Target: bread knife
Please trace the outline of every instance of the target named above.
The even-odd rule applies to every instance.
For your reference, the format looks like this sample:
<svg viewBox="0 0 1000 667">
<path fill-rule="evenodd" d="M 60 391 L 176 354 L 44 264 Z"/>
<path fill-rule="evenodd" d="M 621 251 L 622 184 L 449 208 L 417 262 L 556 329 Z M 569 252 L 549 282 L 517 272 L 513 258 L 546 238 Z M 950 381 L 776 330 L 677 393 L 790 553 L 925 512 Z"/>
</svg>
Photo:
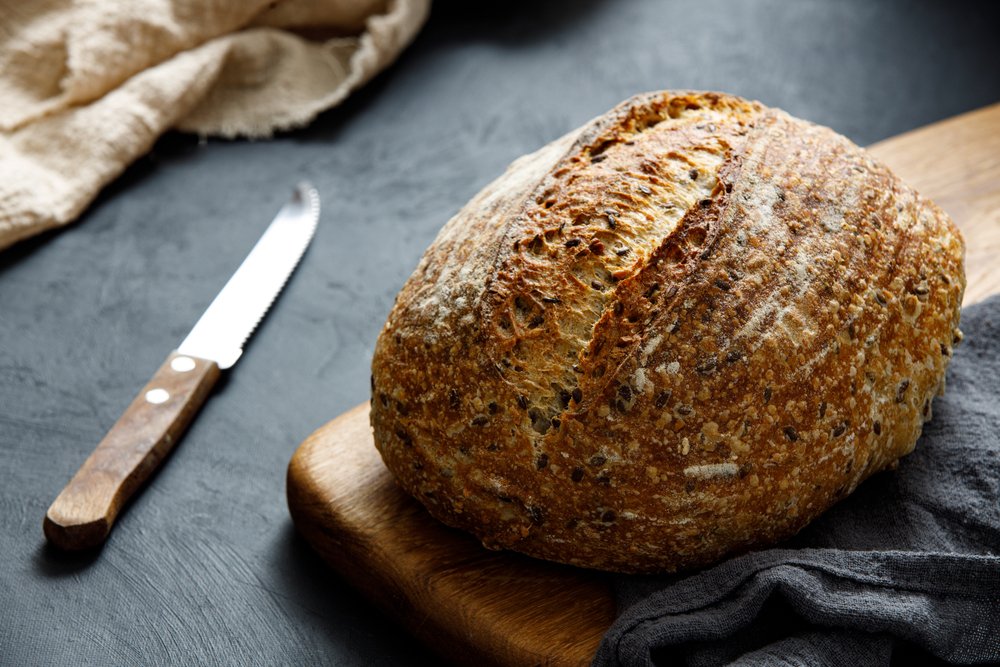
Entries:
<svg viewBox="0 0 1000 667">
<path fill-rule="evenodd" d="M 313 237 L 319 214 L 319 194 L 309 183 L 298 183 L 291 198 L 280 210 L 251 251 L 176 350 L 170 354 L 51 505 L 42 524 L 48 542 L 66 551 L 97 547 L 105 541 L 121 509 L 168 454 L 207 397 L 222 370 L 230 369 L 240 357 L 245 343 L 284 286 Z"/>
</svg>

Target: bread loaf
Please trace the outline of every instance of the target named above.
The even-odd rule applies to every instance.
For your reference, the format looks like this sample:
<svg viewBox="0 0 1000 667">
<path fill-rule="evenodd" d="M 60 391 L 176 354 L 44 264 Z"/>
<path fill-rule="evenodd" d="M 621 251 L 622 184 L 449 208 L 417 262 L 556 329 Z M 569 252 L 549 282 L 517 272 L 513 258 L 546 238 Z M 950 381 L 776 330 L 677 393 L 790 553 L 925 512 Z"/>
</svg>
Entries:
<svg viewBox="0 0 1000 667">
<path fill-rule="evenodd" d="M 474 534 L 486 545 L 580 566 L 626 572 L 677 571 L 789 537 L 876 472 L 913 450 L 956 343 L 964 283 L 962 238 L 949 217 L 861 149 L 834 132 L 750 101 L 722 94 L 660 92 L 638 96 L 511 166 L 446 224 L 399 295 L 377 343 L 373 362 L 371 418 L 377 447 L 397 482 L 441 521 Z"/>
</svg>

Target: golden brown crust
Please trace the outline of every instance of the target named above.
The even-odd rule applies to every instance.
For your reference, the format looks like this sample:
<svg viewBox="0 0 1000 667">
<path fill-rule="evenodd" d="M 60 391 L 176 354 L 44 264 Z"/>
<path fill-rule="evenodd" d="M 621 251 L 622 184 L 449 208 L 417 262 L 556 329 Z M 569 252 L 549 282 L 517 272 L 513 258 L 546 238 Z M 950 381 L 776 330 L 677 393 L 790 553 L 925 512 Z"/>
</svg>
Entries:
<svg viewBox="0 0 1000 667">
<path fill-rule="evenodd" d="M 721 94 L 661 92 L 634 97 L 587 126 L 516 162 L 447 224 L 401 292 L 377 344 L 373 364 L 372 422 L 379 451 L 401 485 L 442 521 L 475 533 L 486 545 L 587 567 L 629 572 L 670 571 L 704 565 L 723 556 L 788 537 L 876 472 L 912 450 L 942 379 L 956 336 L 964 282 L 962 238 L 948 217 L 860 149 L 833 132 L 752 102 Z"/>
</svg>

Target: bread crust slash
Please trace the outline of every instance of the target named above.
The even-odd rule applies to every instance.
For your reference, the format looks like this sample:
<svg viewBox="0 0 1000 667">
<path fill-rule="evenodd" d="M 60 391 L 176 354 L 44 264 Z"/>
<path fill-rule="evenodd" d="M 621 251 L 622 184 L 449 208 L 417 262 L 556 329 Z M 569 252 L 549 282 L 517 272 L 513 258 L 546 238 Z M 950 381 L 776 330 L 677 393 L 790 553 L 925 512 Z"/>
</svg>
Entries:
<svg viewBox="0 0 1000 667">
<path fill-rule="evenodd" d="M 625 572 L 667 572 L 696 567 L 791 536 L 873 474 L 913 450 L 957 340 L 964 281 L 962 236 L 945 213 L 906 185 L 873 157 L 833 131 L 724 93 L 666 92 L 639 95 L 536 152 L 516 161 L 446 224 L 399 295 L 376 345 L 372 369 L 372 417 L 376 446 L 400 485 L 440 520 L 475 534 L 485 545 L 584 567 Z"/>
</svg>

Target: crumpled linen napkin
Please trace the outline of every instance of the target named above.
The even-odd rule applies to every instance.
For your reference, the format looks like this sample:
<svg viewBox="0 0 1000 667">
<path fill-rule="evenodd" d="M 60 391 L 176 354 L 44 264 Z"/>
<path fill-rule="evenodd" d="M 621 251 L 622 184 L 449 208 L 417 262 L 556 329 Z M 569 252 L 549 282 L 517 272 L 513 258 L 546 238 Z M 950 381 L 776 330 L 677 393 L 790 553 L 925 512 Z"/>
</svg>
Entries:
<svg viewBox="0 0 1000 667">
<path fill-rule="evenodd" d="M 615 577 L 614 586 L 622 612 L 605 636 L 594 665 L 844 665 L 931 664 L 931 657 L 963 664 L 996 664 L 1000 659 L 1000 295 L 963 310 L 961 327 L 966 335 L 947 370 L 948 391 L 933 404 L 934 414 L 912 454 L 902 459 L 897 470 L 876 475 L 791 540 L 774 548 L 750 553 L 688 576 Z"/>
<path fill-rule="evenodd" d="M 0 0 L 0 249 L 38 232 L 73 221 L 104 186 L 147 150 L 168 128 L 221 137 L 267 137 L 274 131 L 300 127 L 339 102 L 389 64 L 414 37 L 429 13 L 430 0 L 132 0 L 123 3 L 92 0 Z"/>
</svg>

